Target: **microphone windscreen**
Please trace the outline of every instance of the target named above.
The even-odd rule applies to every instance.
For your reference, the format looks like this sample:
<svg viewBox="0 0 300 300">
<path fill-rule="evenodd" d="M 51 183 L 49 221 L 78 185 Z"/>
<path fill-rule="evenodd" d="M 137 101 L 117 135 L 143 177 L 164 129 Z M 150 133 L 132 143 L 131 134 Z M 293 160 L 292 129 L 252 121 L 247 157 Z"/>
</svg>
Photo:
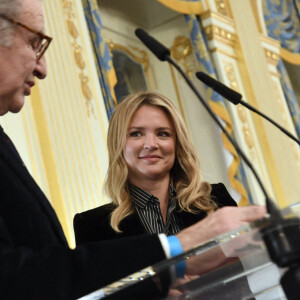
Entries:
<svg viewBox="0 0 300 300">
<path fill-rule="evenodd" d="M 222 83 L 218 81 L 212 77 L 203 72 L 197 72 L 196 74 L 197 78 L 207 85 L 234 104 L 239 104 L 241 99 L 242 99 L 242 95 L 239 93 L 228 87 Z"/>
<path fill-rule="evenodd" d="M 146 32 L 143 29 L 139 28 L 135 30 L 136 37 L 137 36 L 144 44 L 159 60 L 164 61 L 166 60 L 167 56 L 170 56 L 170 50 L 164 46 L 159 42 L 152 37 Z"/>
</svg>

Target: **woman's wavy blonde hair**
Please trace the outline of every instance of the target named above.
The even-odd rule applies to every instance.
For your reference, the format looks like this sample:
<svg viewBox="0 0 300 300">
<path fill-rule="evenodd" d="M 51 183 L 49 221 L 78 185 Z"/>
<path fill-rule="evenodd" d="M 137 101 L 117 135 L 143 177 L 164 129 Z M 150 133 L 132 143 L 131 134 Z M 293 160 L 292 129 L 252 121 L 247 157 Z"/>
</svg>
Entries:
<svg viewBox="0 0 300 300">
<path fill-rule="evenodd" d="M 200 164 L 197 152 L 192 142 L 184 122 L 173 103 L 167 97 L 155 92 L 140 92 L 128 96 L 117 106 L 110 121 L 108 132 L 107 141 L 109 156 L 109 165 L 104 187 L 107 194 L 116 206 L 111 216 L 111 225 L 114 230 L 120 233 L 119 225 L 122 219 L 134 212 L 133 206 L 130 198 L 128 186 L 128 168 L 123 155 L 123 151 L 125 146 L 128 128 L 134 113 L 143 105 L 151 105 L 159 108 L 166 112 L 169 117 L 173 122 L 176 134 L 176 156 L 174 164 L 170 172 L 172 183 L 176 190 L 178 202 L 181 209 L 190 212 L 195 213 L 200 210 L 207 212 L 214 210 L 217 206 L 210 198 L 211 189 L 210 184 L 201 180 L 200 168 Z"/>
</svg>

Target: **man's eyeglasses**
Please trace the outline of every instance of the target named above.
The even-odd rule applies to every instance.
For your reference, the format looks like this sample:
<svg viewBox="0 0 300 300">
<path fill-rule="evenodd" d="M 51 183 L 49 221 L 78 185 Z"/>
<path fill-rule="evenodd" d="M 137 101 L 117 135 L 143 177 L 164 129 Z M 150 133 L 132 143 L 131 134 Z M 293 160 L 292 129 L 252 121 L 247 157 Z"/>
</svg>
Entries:
<svg viewBox="0 0 300 300">
<path fill-rule="evenodd" d="M 36 61 L 40 61 L 38 60 L 42 57 L 49 46 L 52 40 L 52 38 L 39 32 L 35 30 L 30 28 L 27 26 L 8 17 L 3 15 L 0 15 L 2 18 L 24 28 L 29 31 L 35 34 L 36 34 L 37 38 L 33 40 L 31 44 L 33 49 L 36 53 Z"/>
</svg>

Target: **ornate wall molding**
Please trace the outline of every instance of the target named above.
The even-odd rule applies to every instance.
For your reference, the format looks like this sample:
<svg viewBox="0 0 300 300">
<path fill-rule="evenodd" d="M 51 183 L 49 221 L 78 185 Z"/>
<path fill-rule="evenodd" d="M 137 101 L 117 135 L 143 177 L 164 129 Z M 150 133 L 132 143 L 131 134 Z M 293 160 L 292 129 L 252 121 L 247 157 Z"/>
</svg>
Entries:
<svg viewBox="0 0 300 300">
<path fill-rule="evenodd" d="M 200 14 L 200 16 L 202 21 L 205 23 L 206 20 L 208 19 L 212 19 L 220 23 L 222 23 L 226 25 L 227 26 L 233 26 L 234 24 L 234 23 L 231 17 L 227 16 L 211 10 L 207 10 Z"/>
<path fill-rule="evenodd" d="M 279 59 L 280 55 L 275 52 L 268 49 L 264 48 L 265 55 L 268 62 L 276 66 L 277 66 Z"/>
<path fill-rule="evenodd" d="M 189 77 L 191 80 L 195 71 L 194 65 L 195 67 L 195 62 L 193 54 L 193 47 L 190 39 L 186 37 L 182 36 L 177 36 L 174 40 L 172 45 L 170 49 L 171 51 L 171 55 L 183 68 L 185 72 Z"/>
<path fill-rule="evenodd" d="M 293 53 L 285 49 L 281 48 L 280 49 L 280 56 L 285 60 L 292 64 L 300 66 L 300 54 L 298 53 Z"/>
<path fill-rule="evenodd" d="M 244 107 L 238 104 L 237 109 L 237 113 L 240 121 L 242 125 L 243 137 L 246 144 L 248 148 L 248 151 L 251 157 L 251 159 L 257 161 L 256 153 L 253 134 L 251 130 L 249 125 L 249 121 Z M 241 89 L 238 85 L 237 75 L 236 75 L 234 70 L 233 63 L 227 62 L 225 64 L 224 62 L 224 67 L 227 79 L 231 88 L 235 90 L 240 92 L 242 90 Z"/>
<path fill-rule="evenodd" d="M 224 43 L 228 45 L 233 46 L 235 41 L 236 41 L 236 35 L 229 31 L 219 26 L 215 25 L 210 25 L 206 27 L 205 28 L 205 32 L 208 40 L 212 40 L 215 39 L 219 40 Z"/>
<path fill-rule="evenodd" d="M 153 87 L 157 88 L 157 82 L 155 74 L 151 65 L 150 64 L 148 53 L 145 51 L 133 46 L 127 46 L 129 47 L 119 44 L 115 43 L 111 40 L 106 40 L 107 43 L 112 56 L 114 56 L 113 55 L 112 51 L 117 49 L 122 51 L 129 55 L 132 59 L 142 65 L 146 76 L 150 91 L 151 90 L 155 88 Z"/>
<path fill-rule="evenodd" d="M 77 26 L 75 20 L 76 16 L 74 10 L 73 4 L 71 0 L 62 0 L 63 9 L 69 34 L 73 40 L 72 44 L 74 59 L 79 71 L 79 77 L 81 85 L 81 90 L 84 97 L 88 116 L 90 117 L 92 116 L 96 119 L 95 109 L 93 101 L 93 96 L 89 84 L 89 76 L 85 75 L 86 64 L 84 59 L 83 50 L 78 40 L 79 36 Z"/>
<path fill-rule="evenodd" d="M 216 7 L 218 12 L 219 13 L 225 16 L 228 16 L 229 18 L 229 10 L 227 4 L 225 0 L 215 0 Z"/>
<path fill-rule="evenodd" d="M 148 71 L 149 67 L 149 59 L 148 54 L 144 51 L 132 46 L 128 48 L 128 47 L 118 44 L 116 44 L 111 40 L 107 42 L 109 47 L 110 51 L 112 51 L 116 49 L 121 50 L 125 52 L 135 60 L 143 65 L 145 71 Z M 132 52 L 134 51 L 138 53 L 136 53 Z"/>
</svg>

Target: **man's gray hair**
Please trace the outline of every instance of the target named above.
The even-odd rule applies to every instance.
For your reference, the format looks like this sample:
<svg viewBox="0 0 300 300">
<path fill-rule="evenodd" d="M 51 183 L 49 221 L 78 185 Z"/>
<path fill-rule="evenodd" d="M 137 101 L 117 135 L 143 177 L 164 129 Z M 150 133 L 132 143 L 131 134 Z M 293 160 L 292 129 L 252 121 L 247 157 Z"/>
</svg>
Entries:
<svg viewBox="0 0 300 300">
<path fill-rule="evenodd" d="M 19 16 L 21 10 L 21 6 L 22 0 L 0 0 L 0 46 L 10 46 L 12 42 L 12 32 L 15 25 L 1 17 L 1 16 L 5 16 L 14 19 Z"/>
</svg>

